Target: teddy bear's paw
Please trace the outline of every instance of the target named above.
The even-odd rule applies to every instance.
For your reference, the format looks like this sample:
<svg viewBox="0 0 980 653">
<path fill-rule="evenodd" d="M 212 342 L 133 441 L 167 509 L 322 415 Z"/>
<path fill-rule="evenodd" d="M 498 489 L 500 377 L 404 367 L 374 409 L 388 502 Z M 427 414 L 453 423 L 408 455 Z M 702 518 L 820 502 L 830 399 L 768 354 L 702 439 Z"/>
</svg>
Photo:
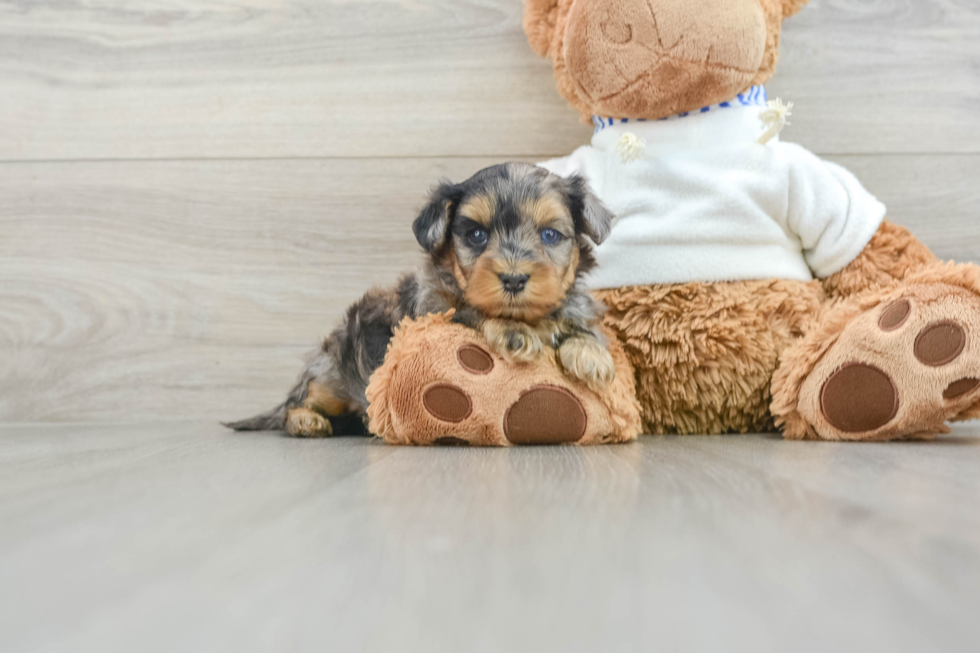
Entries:
<svg viewBox="0 0 980 653">
<path fill-rule="evenodd" d="M 367 389 L 369 426 L 373 432 L 392 444 L 502 446 L 544 444 L 591 445 L 635 440 L 642 428 L 629 363 L 616 342 L 610 342 L 616 377 L 602 392 L 595 391 L 566 372 L 550 348 L 529 363 L 515 363 L 503 355 L 476 330 L 448 322 L 448 316 L 438 314 L 404 324 L 396 332 L 382 366 L 375 372 Z"/>
<path fill-rule="evenodd" d="M 559 359 L 566 374 L 585 383 L 593 390 L 600 391 L 615 379 L 615 363 L 609 351 L 599 343 L 595 337 L 589 336 L 569 338 L 562 343 L 559 349 Z"/>
<path fill-rule="evenodd" d="M 799 412 L 809 423 L 812 436 L 835 440 L 868 440 L 923 439 L 949 431 L 946 422 L 968 414 L 980 404 L 980 297 L 961 287 L 942 284 L 909 286 L 849 320 L 803 383 L 799 399 Z"/>
</svg>

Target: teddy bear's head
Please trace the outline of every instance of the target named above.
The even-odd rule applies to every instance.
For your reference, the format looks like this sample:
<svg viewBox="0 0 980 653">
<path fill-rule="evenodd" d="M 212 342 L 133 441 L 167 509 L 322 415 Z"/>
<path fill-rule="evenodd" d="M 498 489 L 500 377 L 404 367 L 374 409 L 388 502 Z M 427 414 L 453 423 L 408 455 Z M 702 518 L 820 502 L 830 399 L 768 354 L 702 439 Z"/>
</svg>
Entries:
<svg viewBox="0 0 980 653">
<path fill-rule="evenodd" d="M 729 100 L 750 87 L 770 79 L 776 66 L 782 20 L 800 10 L 810 0 L 525 0 L 524 27 L 533 50 L 552 60 L 559 91 L 587 122 L 594 115 L 610 117 L 657 119 Z"/>
</svg>

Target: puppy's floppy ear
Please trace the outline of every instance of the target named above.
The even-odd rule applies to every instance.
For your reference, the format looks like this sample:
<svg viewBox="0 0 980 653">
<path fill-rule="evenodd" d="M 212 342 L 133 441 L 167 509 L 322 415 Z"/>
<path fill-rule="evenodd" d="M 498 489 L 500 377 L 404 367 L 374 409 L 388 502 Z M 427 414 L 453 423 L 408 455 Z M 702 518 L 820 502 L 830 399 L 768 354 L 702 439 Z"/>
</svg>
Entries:
<svg viewBox="0 0 980 653">
<path fill-rule="evenodd" d="M 462 195 L 462 190 L 460 186 L 444 180 L 431 191 L 428 203 L 413 223 L 413 231 L 418 242 L 428 254 L 434 253 L 444 246 L 449 232 L 449 225 L 451 214 Z"/>
<path fill-rule="evenodd" d="M 592 191 L 585 179 L 579 175 L 572 175 L 564 180 L 565 187 L 574 224 L 577 232 L 586 234 L 597 244 L 601 244 L 607 237 L 611 230 L 614 217 L 612 213 Z"/>
<path fill-rule="evenodd" d="M 559 0 L 526 0 L 523 17 L 523 27 L 532 48 L 539 56 L 546 57 L 549 53 L 557 19 Z"/>
</svg>

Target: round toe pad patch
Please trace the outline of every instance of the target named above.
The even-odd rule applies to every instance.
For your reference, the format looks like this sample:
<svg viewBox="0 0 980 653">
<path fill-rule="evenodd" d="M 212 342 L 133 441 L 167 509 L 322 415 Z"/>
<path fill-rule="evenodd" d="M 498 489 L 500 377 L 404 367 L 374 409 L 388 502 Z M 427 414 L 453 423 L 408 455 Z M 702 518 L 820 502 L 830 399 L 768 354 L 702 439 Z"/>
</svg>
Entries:
<svg viewBox="0 0 980 653">
<path fill-rule="evenodd" d="M 449 436 L 438 437 L 434 442 L 435 445 L 440 446 L 469 446 L 469 442 L 461 438 Z"/>
<path fill-rule="evenodd" d="M 960 397 L 968 393 L 980 385 L 980 379 L 974 378 L 964 378 L 950 384 L 943 393 L 943 398 L 948 400 Z"/>
</svg>

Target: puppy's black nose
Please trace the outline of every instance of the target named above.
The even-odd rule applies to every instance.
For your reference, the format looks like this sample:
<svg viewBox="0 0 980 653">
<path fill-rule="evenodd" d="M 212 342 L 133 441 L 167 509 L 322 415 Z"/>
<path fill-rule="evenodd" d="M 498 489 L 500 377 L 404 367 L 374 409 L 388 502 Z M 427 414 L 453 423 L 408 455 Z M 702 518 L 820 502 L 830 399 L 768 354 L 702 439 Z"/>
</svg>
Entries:
<svg viewBox="0 0 980 653">
<path fill-rule="evenodd" d="M 505 291 L 516 294 L 523 291 L 530 276 L 526 274 L 500 274 L 499 276 Z"/>
</svg>

